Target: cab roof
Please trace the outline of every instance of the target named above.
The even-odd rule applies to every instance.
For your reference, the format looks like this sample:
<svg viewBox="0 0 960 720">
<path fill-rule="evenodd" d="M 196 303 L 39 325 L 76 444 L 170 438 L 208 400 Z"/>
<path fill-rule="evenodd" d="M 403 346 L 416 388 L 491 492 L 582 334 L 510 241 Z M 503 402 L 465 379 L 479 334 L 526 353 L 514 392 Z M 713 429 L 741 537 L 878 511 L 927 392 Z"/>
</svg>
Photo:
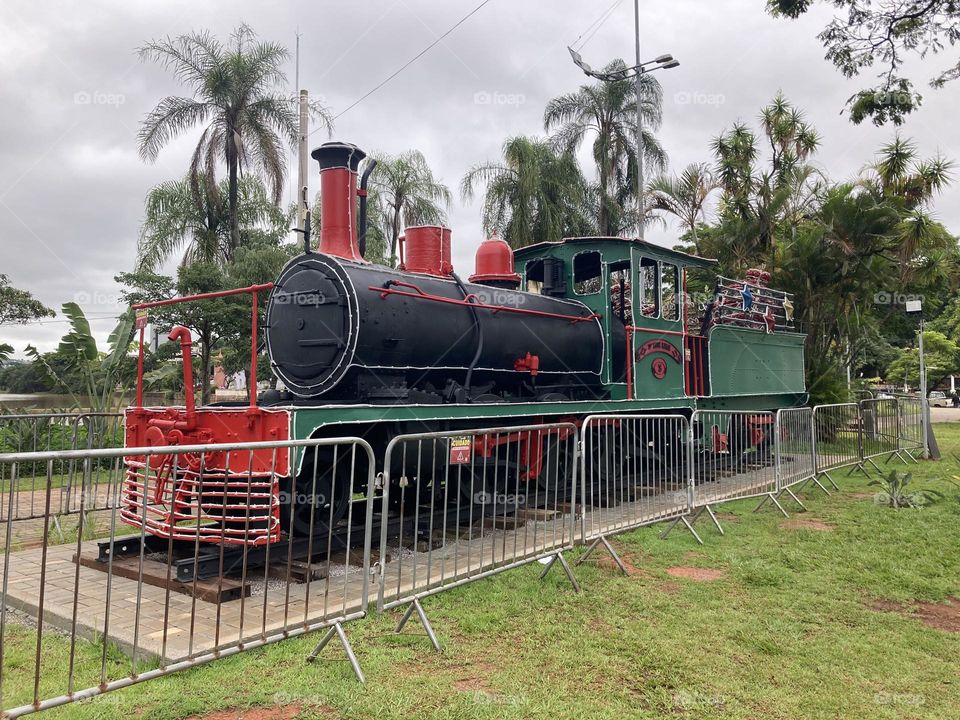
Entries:
<svg viewBox="0 0 960 720">
<path fill-rule="evenodd" d="M 636 247 L 657 257 L 674 260 L 679 264 L 688 266 L 709 267 L 716 265 L 718 261 L 714 259 L 702 257 L 686 253 L 635 238 L 602 236 L 568 237 L 558 241 L 543 242 L 523 247 L 514 251 L 515 260 L 525 260 L 541 255 L 546 251 L 578 245 L 608 245 L 622 244 L 625 251 L 631 247 Z"/>
</svg>

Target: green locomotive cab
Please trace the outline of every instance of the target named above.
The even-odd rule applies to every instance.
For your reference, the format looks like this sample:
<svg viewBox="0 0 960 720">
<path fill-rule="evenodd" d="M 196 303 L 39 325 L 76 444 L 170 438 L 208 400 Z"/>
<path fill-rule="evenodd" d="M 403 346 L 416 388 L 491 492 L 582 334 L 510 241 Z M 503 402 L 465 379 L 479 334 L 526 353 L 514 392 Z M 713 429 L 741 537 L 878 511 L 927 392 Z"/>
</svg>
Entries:
<svg viewBox="0 0 960 720">
<path fill-rule="evenodd" d="M 743 281 L 717 277 L 714 287 L 701 293 L 688 291 L 688 274 L 709 272 L 717 262 L 634 239 L 610 237 L 586 237 L 533 245 L 515 251 L 516 270 L 522 279 L 523 291 L 580 301 L 601 317 L 604 334 L 603 379 L 610 399 L 652 401 L 696 398 L 698 406 L 732 409 L 766 396 L 779 396 L 774 406 L 788 406 L 804 400 L 803 335 L 793 330 L 792 299 L 787 293 L 767 288 L 768 274 L 750 270 Z"/>
</svg>

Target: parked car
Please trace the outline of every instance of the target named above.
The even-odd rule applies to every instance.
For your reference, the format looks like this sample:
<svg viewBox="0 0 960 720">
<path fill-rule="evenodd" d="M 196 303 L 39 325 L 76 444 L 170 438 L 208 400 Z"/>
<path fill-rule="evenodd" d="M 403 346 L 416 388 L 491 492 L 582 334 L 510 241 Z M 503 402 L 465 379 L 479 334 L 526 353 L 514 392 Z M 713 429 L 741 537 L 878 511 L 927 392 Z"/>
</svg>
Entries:
<svg viewBox="0 0 960 720">
<path fill-rule="evenodd" d="M 952 404 L 951 400 L 943 391 L 933 391 L 929 393 L 928 400 L 929 407 L 950 407 Z"/>
</svg>

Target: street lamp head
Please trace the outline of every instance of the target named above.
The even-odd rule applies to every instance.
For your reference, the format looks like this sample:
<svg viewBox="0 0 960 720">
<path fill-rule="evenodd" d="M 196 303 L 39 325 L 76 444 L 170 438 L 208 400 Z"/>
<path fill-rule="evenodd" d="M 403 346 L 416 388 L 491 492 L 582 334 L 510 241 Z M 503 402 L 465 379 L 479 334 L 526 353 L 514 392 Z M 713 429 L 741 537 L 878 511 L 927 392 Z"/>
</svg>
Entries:
<svg viewBox="0 0 960 720">
<path fill-rule="evenodd" d="M 567 48 L 575 64 L 586 74 L 591 75 L 593 72 L 591 67 L 583 61 L 581 55 L 570 47 Z"/>
<path fill-rule="evenodd" d="M 667 54 L 656 57 L 654 61 L 658 63 L 667 63 L 672 61 L 673 59 L 672 55 Z"/>
<path fill-rule="evenodd" d="M 669 69 L 677 67 L 680 63 L 675 60 L 671 60 L 665 64 L 661 66 L 664 69 Z"/>
</svg>

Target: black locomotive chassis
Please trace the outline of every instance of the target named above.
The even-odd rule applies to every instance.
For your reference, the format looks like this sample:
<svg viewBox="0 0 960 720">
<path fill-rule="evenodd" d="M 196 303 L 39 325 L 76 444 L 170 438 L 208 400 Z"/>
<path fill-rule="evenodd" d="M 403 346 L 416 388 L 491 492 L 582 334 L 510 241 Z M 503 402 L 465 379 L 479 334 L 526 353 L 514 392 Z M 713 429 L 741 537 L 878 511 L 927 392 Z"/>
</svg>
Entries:
<svg viewBox="0 0 960 720">
<path fill-rule="evenodd" d="M 359 400 L 365 386 L 389 392 L 405 388 L 443 387 L 451 380 L 472 385 L 513 384 L 531 377 L 528 372 L 518 370 L 516 364 L 529 354 L 539 359 L 537 374 L 546 384 L 599 389 L 605 342 L 600 322 L 583 303 L 535 294 L 458 282 L 453 279 L 407 273 L 380 266 L 352 263 L 316 253 L 293 258 L 280 274 L 269 301 L 265 333 L 272 367 L 291 392 L 300 397 L 342 397 L 348 400 Z"/>
</svg>

